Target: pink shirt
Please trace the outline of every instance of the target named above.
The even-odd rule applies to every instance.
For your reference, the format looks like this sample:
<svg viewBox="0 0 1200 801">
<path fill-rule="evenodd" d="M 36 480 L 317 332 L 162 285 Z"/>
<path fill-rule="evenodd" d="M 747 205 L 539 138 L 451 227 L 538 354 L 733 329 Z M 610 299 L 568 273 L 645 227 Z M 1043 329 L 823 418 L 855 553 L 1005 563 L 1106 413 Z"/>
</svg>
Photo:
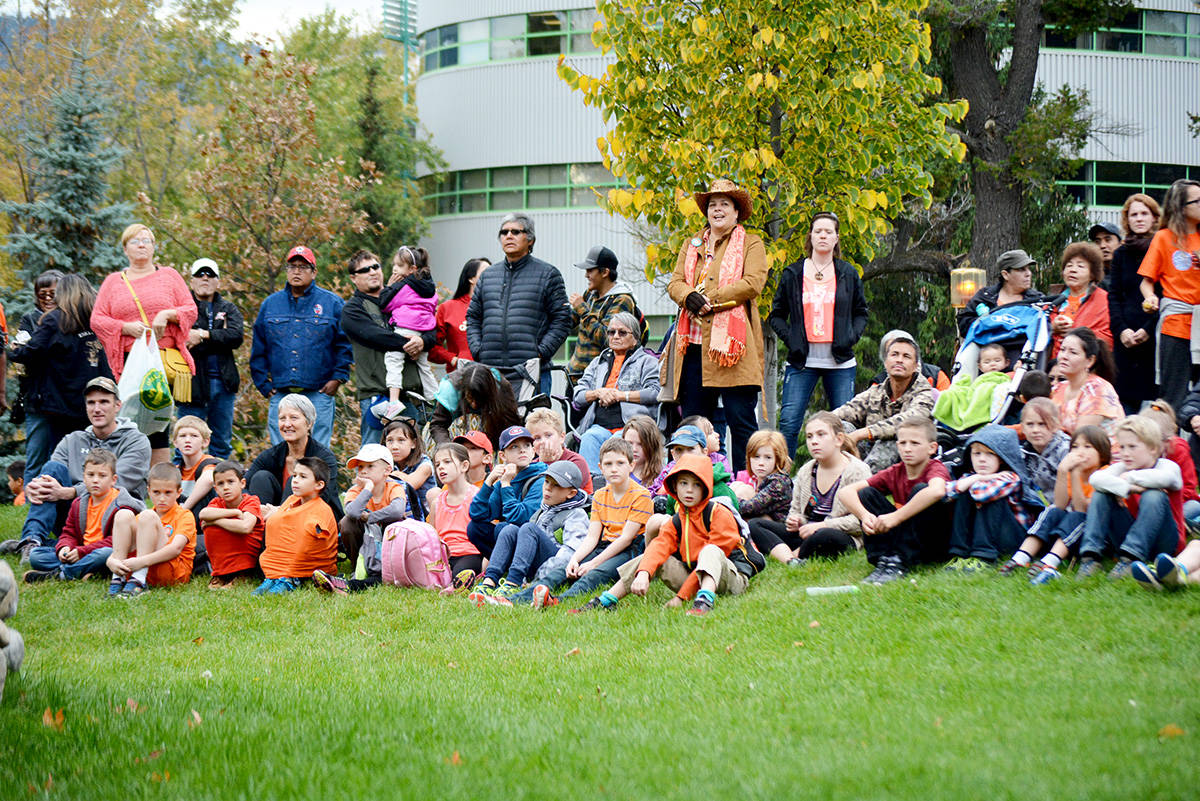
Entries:
<svg viewBox="0 0 1200 801">
<path fill-rule="evenodd" d="M 159 349 L 176 348 L 180 350 L 191 371 L 195 374 L 195 364 L 186 347 L 187 335 L 197 318 L 198 311 L 189 289 L 180 274 L 173 269 L 160 267 L 153 273 L 130 280 L 149 322 L 163 309 L 176 309 L 179 322 L 168 324 L 164 336 L 158 338 Z M 98 294 L 90 321 L 91 327 L 104 347 L 114 378 L 119 380 L 123 368 L 125 356 L 133 345 L 134 339 L 121 333 L 121 328 L 126 322 L 143 321 L 141 313 L 122 275 L 123 270 L 106 275 Z"/>
</svg>

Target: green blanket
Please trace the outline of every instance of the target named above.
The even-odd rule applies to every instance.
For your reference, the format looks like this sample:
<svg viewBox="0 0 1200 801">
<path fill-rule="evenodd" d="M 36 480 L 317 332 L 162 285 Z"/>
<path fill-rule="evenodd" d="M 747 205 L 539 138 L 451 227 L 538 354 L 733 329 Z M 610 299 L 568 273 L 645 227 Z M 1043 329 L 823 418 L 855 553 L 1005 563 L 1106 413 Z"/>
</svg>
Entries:
<svg viewBox="0 0 1200 801">
<path fill-rule="evenodd" d="M 935 419 L 959 431 L 987 423 L 991 421 L 993 399 L 1010 381 L 1009 376 L 1001 372 L 992 372 L 978 377 L 973 380 L 965 377 L 956 379 L 952 386 L 941 393 L 936 402 L 933 413 Z"/>
</svg>

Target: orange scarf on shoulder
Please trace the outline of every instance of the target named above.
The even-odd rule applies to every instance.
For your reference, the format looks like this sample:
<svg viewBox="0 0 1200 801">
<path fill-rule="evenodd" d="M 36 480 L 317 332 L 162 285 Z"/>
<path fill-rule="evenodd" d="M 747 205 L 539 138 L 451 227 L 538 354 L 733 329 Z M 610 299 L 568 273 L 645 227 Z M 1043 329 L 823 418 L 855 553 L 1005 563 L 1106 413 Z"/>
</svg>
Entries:
<svg viewBox="0 0 1200 801">
<path fill-rule="evenodd" d="M 729 308 L 713 313 L 708 356 L 716 363 L 724 367 L 734 366 L 745 352 L 748 326 L 745 304 L 737 304 Z M 721 262 L 718 279 L 718 287 L 726 287 L 743 278 L 746 234 L 744 226 L 738 225 L 732 231 Z M 686 283 L 700 291 L 704 292 L 697 284 L 697 268 L 701 248 L 711 236 L 711 229 L 706 228 L 701 239 L 692 239 L 689 243 L 684 267 Z M 682 306 L 678 320 L 677 331 L 681 333 L 676 337 L 681 356 L 693 338 L 687 334 L 699 326 L 687 308 Z"/>
</svg>

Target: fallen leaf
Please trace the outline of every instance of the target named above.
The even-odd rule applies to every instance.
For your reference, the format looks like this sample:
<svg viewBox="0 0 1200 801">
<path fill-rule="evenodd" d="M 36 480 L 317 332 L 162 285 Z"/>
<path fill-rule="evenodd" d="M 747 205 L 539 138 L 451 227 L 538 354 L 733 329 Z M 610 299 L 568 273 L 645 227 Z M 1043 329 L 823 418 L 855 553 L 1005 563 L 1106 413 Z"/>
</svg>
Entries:
<svg viewBox="0 0 1200 801">
<path fill-rule="evenodd" d="M 374 636 L 370 634 L 363 630 L 363 629 L 360 628 L 357 630 L 360 635 L 370 638 Z"/>
<path fill-rule="evenodd" d="M 64 717 L 63 710 L 60 708 L 56 713 L 52 713 L 51 707 L 47 707 L 44 711 L 42 720 L 43 726 L 53 728 L 57 731 L 62 731 L 64 727 Z"/>
<path fill-rule="evenodd" d="M 147 761 L 152 760 L 158 759 L 164 753 L 164 749 L 159 749 L 149 753 L 146 758 Z"/>
<path fill-rule="evenodd" d="M 818 620 L 814 620 L 809 623 L 809 627 L 812 628 L 816 628 L 820 626 L 821 625 Z"/>
<path fill-rule="evenodd" d="M 43 786 L 45 791 L 49 791 L 53 789 L 54 785 L 52 774 L 48 774 L 48 776 Z"/>
<path fill-rule="evenodd" d="M 27 783 L 27 787 L 29 794 L 34 795 L 32 794 L 36 794 L 40 791 L 35 784 L 31 783 Z"/>
<path fill-rule="evenodd" d="M 802 647 L 804 646 L 804 642 L 798 640 L 793 642 L 793 647 Z"/>
<path fill-rule="evenodd" d="M 197 637 L 192 640 L 192 641 L 195 645 L 199 645 L 203 643 L 204 641 L 204 637 L 202 636 L 197 636 Z"/>
<path fill-rule="evenodd" d="M 188 721 L 189 728 L 194 728 L 198 726 L 202 723 L 202 719 L 199 713 L 195 709 L 191 709 Z"/>
<path fill-rule="evenodd" d="M 153 772 L 150 777 L 152 781 L 157 782 L 166 782 L 170 780 L 171 776 L 169 771 L 165 771 L 165 772 L 161 774 L 157 772 Z"/>
<path fill-rule="evenodd" d="M 462 764 L 462 760 L 459 751 L 455 750 L 449 758 L 444 759 L 445 763 L 457 766 Z"/>
<path fill-rule="evenodd" d="M 579 647 L 575 647 L 566 653 L 566 657 L 576 656 L 581 654 L 581 650 Z"/>
<path fill-rule="evenodd" d="M 940 716 L 935 719 L 934 723 L 935 727 L 941 729 L 942 727 L 942 723 L 943 719 Z"/>
<path fill-rule="evenodd" d="M 143 707 L 134 699 L 130 697 L 131 698 L 127 698 L 126 706 L 131 712 L 139 713 L 143 711 Z"/>
<path fill-rule="evenodd" d="M 734 644 L 729 644 L 725 649 L 726 653 L 730 653 L 732 652 L 734 648 Z"/>
<path fill-rule="evenodd" d="M 458 669 L 458 665 L 455 661 L 451 661 L 447 663 L 447 667 L 450 669 Z"/>
<path fill-rule="evenodd" d="M 1167 724 L 1159 730 L 1158 735 L 1160 741 L 1166 739 L 1184 736 L 1186 732 L 1182 728 L 1175 724 Z"/>
</svg>

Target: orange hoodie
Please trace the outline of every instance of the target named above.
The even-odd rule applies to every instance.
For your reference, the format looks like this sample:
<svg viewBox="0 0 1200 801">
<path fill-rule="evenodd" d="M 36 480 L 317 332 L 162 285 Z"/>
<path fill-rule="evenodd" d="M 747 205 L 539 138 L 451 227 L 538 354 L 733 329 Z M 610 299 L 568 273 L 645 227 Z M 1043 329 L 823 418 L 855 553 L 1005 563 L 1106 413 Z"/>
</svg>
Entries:
<svg viewBox="0 0 1200 801">
<path fill-rule="evenodd" d="M 697 556 L 704 545 L 715 544 L 727 557 L 741 542 L 740 529 L 732 512 L 721 503 L 714 504 L 710 526 L 706 531 L 703 512 L 713 490 L 713 478 L 712 463 L 707 457 L 696 454 L 687 454 L 678 460 L 664 480 L 664 488 L 676 501 L 683 531 L 677 531 L 673 519 L 663 524 L 658 535 L 647 548 L 637 571 L 646 571 L 652 576 L 670 556 L 676 556 L 687 566 L 694 569 Z M 707 491 L 698 504 L 690 508 L 684 507 L 675 494 L 673 477 L 684 472 L 691 473 L 699 479 Z M 689 599 L 698 591 L 699 579 L 694 570 L 676 594 L 683 600 Z"/>
</svg>

